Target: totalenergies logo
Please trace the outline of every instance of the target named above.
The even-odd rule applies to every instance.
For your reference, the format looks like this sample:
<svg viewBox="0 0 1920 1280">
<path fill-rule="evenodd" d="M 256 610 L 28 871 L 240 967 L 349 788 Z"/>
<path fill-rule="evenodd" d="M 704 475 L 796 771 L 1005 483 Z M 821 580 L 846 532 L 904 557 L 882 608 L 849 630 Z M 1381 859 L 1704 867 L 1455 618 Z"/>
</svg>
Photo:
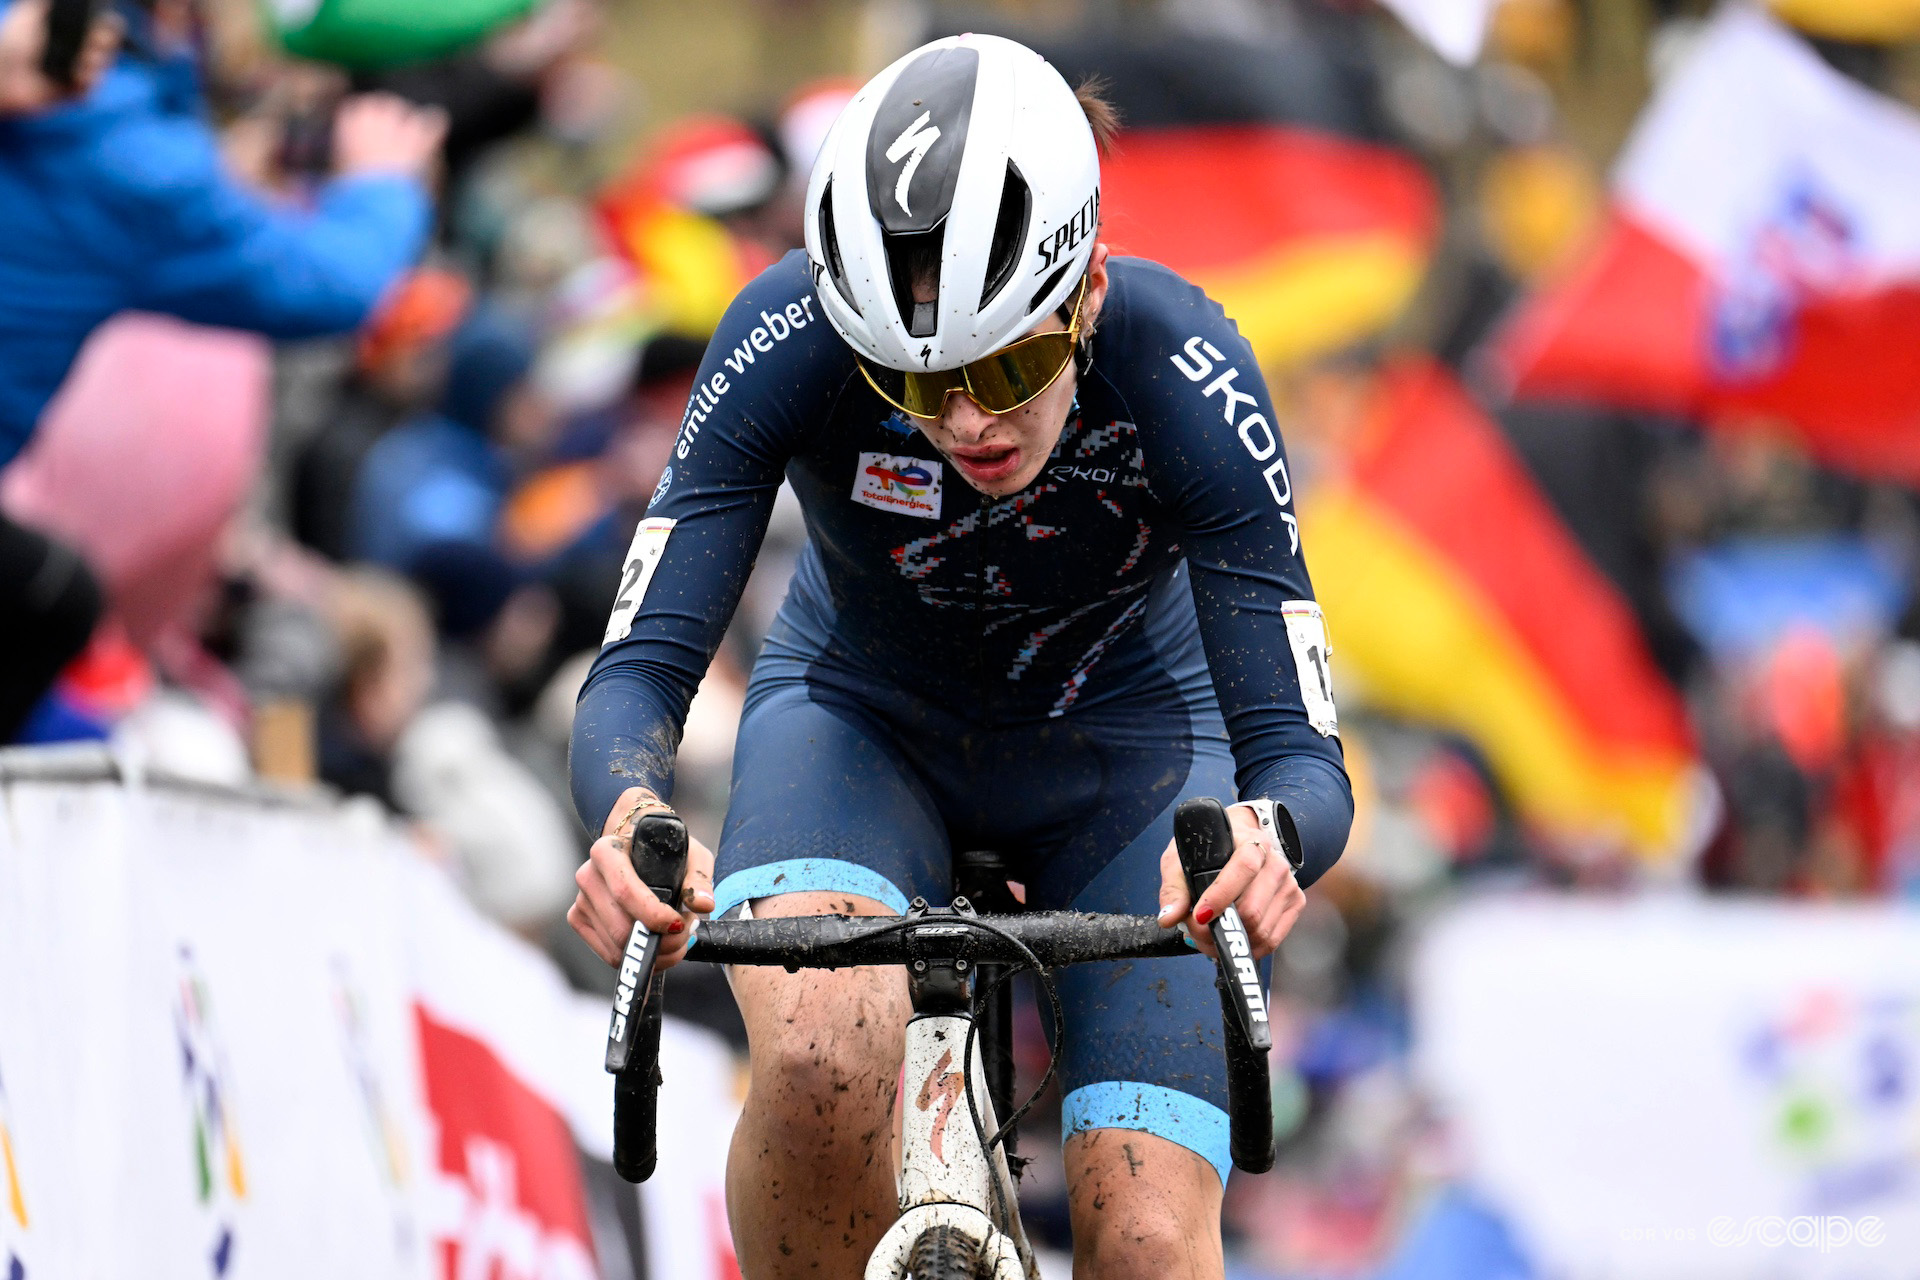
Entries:
<svg viewBox="0 0 1920 1280">
<path fill-rule="evenodd" d="M 865 468 L 865 474 L 878 478 L 882 491 L 891 491 L 897 488 L 912 497 L 924 496 L 932 481 L 932 473 L 923 466 L 912 464 L 897 469 L 874 463 Z"/>
<path fill-rule="evenodd" d="M 935 461 L 880 452 L 863 452 L 857 458 L 852 496 L 853 501 L 876 509 L 924 518 L 938 518 L 941 504 L 941 465 Z"/>
</svg>

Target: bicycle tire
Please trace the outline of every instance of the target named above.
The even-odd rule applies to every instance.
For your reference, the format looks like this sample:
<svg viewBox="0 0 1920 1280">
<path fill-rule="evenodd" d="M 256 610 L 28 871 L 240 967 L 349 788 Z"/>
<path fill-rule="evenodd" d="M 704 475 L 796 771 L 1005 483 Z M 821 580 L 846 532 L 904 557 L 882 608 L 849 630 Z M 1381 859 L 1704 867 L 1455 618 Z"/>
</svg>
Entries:
<svg viewBox="0 0 1920 1280">
<path fill-rule="evenodd" d="M 937 1225 L 927 1229 L 914 1241 L 900 1280 L 991 1280 L 991 1273 L 979 1241 L 960 1229 L 950 1225 Z"/>
</svg>

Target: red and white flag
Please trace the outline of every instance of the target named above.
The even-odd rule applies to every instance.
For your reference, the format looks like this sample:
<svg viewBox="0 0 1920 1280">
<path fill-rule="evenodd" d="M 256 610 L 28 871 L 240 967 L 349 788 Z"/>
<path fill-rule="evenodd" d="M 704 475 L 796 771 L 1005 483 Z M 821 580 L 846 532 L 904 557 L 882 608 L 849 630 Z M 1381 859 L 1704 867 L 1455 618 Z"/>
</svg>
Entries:
<svg viewBox="0 0 1920 1280">
<path fill-rule="evenodd" d="M 1729 4 L 1711 23 L 1642 117 L 1616 169 L 1612 221 L 1595 250 L 1565 279 L 1524 306 L 1500 341 L 1496 359 L 1519 397 L 1573 399 L 1679 414 L 1719 427 L 1787 425 L 1826 463 L 1869 476 L 1920 482 L 1920 114 L 1835 72 L 1801 39 L 1757 11 Z"/>
</svg>

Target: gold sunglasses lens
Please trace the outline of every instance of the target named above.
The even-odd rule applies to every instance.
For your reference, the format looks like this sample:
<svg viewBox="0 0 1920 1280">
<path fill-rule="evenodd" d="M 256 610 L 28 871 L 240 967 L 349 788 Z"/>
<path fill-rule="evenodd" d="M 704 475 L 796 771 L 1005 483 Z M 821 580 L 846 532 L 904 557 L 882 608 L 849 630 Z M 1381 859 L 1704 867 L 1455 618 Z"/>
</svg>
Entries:
<svg viewBox="0 0 1920 1280">
<path fill-rule="evenodd" d="M 968 391 L 983 408 L 992 413 L 1008 412 L 1039 396 L 1060 376 L 1072 355 L 1073 338 L 1067 331 L 1033 335 L 964 367 Z"/>
<path fill-rule="evenodd" d="M 901 371 L 873 364 L 862 357 L 856 356 L 856 361 L 863 375 L 876 392 L 892 406 L 915 416 L 936 418 L 942 411 L 946 397 L 951 391 L 964 388 L 964 381 L 959 370 L 926 373 L 915 371 Z"/>
</svg>

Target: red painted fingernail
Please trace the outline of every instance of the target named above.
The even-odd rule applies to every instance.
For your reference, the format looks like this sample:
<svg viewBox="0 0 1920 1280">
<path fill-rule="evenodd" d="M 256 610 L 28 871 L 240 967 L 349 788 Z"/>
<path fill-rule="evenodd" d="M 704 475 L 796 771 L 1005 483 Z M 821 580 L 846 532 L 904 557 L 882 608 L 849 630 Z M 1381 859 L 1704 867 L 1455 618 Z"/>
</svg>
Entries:
<svg viewBox="0 0 1920 1280">
<path fill-rule="evenodd" d="M 671 934 L 680 934 L 684 929 L 684 920 L 676 919 L 668 931 Z"/>
<path fill-rule="evenodd" d="M 1203 926 L 1210 924 L 1217 914 L 1211 906 L 1202 906 L 1193 913 L 1196 924 Z"/>
</svg>

